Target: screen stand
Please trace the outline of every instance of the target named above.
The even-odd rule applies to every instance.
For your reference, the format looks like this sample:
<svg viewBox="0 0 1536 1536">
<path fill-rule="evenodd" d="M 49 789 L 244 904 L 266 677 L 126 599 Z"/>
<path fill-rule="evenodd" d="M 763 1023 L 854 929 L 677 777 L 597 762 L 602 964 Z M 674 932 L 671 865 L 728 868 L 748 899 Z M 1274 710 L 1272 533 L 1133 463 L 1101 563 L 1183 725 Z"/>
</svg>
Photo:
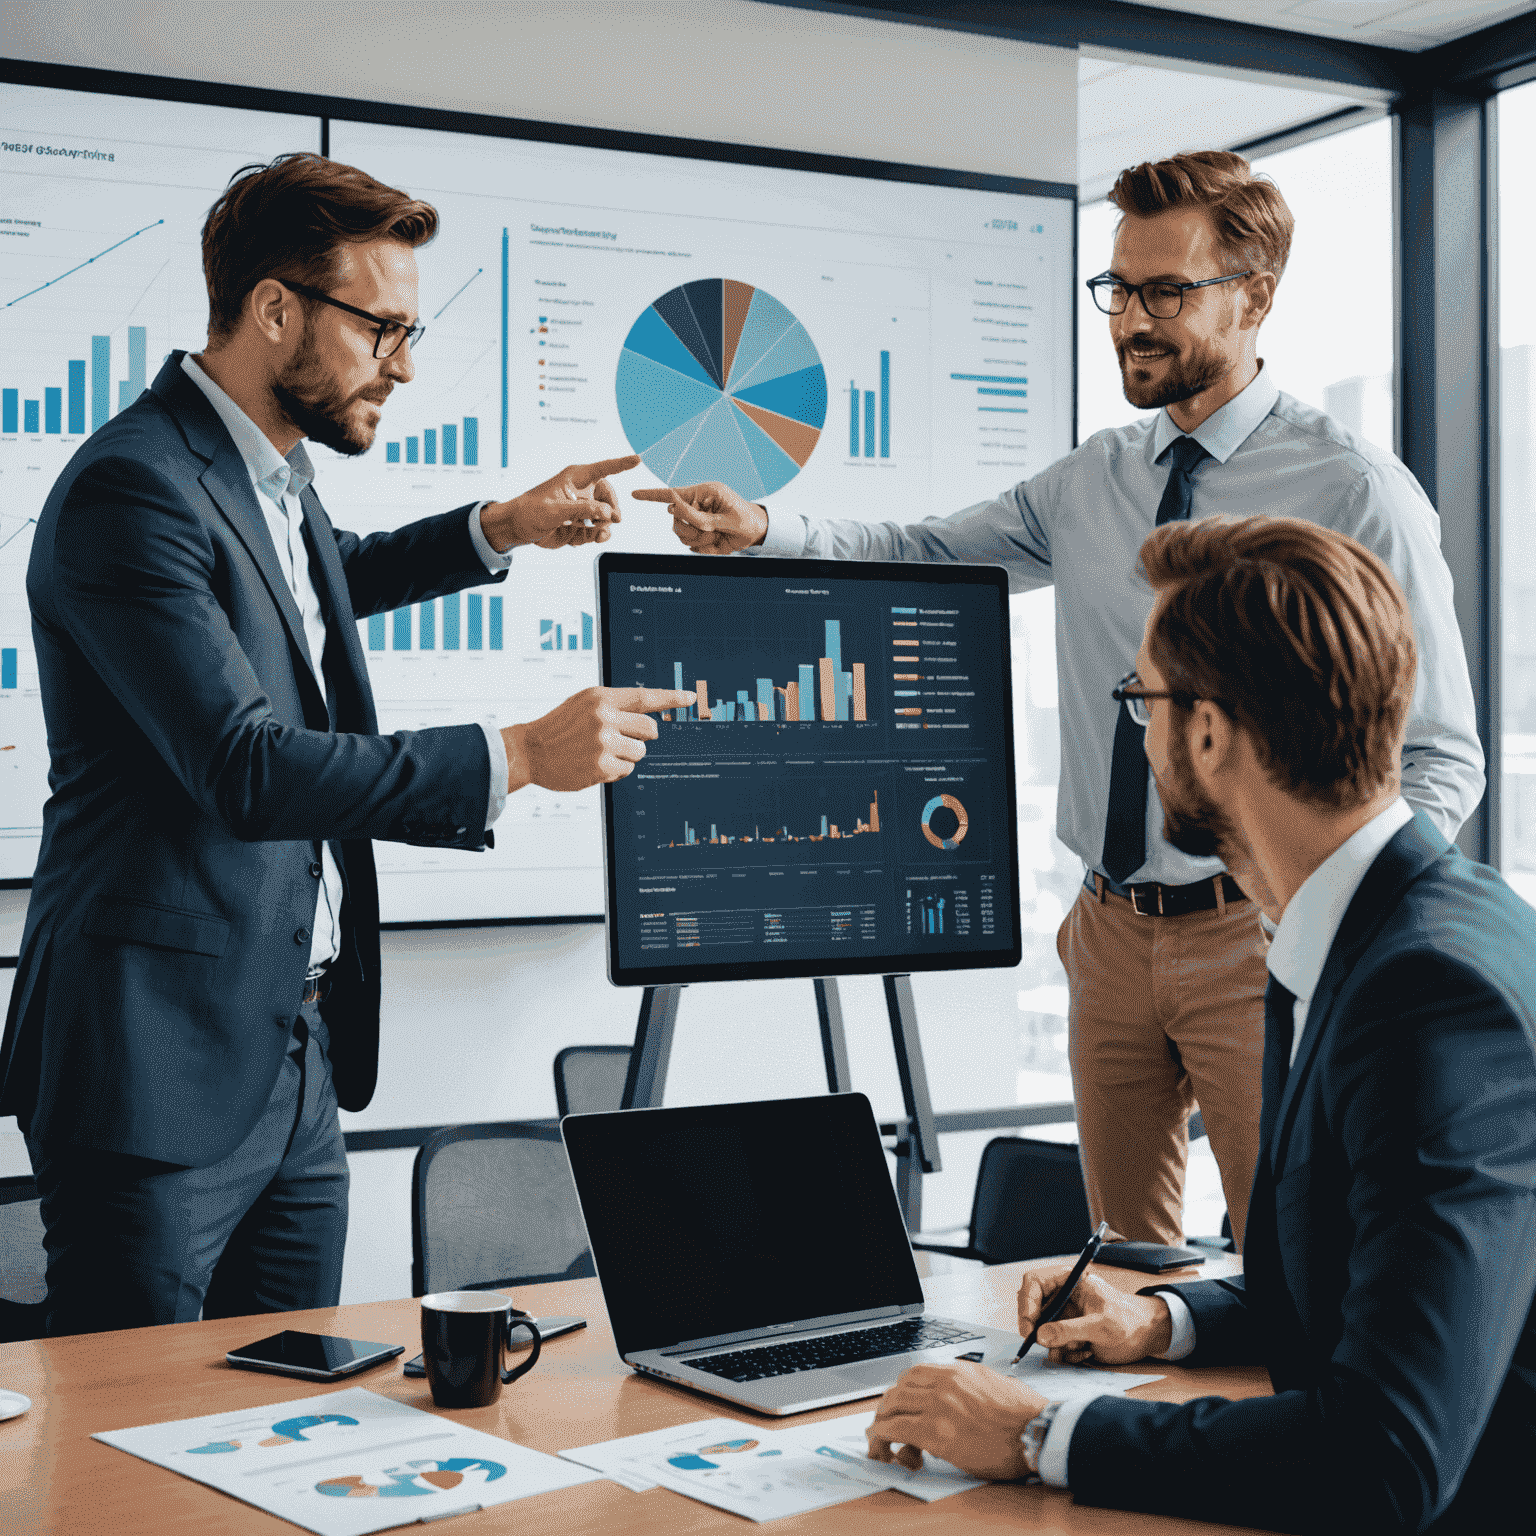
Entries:
<svg viewBox="0 0 1536 1536">
<path fill-rule="evenodd" d="M 903 1217 L 911 1234 L 921 1229 L 921 1177 L 942 1169 L 913 996 L 908 974 L 885 975 L 883 981 L 893 1046 L 907 1119 L 896 1148 L 896 1186 Z M 644 988 L 621 1105 L 625 1109 L 660 1106 L 662 1100 L 683 984 Z M 839 991 L 836 978 L 814 978 L 819 1028 L 829 1093 L 850 1091 L 851 1078 Z"/>
</svg>

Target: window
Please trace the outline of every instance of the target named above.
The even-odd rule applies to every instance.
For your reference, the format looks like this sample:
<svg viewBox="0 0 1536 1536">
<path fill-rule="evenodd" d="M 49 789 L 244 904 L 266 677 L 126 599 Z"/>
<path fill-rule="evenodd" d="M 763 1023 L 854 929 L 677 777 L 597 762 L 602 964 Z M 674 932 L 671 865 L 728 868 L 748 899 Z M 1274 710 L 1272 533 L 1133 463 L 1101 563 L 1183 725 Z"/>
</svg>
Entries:
<svg viewBox="0 0 1536 1536">
<path fill-rule="evenodd" d="M 1502 93 L 1498 99 L 1501 399 L 1500 464 L 1501 517 L 1499 601 L 1502 632 L 1501 682 L 1502 724 L 1500 749 L 1490 771 L 1500 773 L 1501 847 L 1494 851 L 1506 879 L 1526 900 L 1536 904 L 1536 504 L 1536 318 L 1524 288 L 1532 239 L 1536 237 L 1536 211 L 1521 164 L 1536 147 L 1536 86 L 1535 82 Z"/>
<path fill-rule="evenodd" d="M 1283 193 L 1297 221 L 1291 254 L 1272 315 L 1263 328 L 1260 353 L 1282 390 L 1329 413 L 1343 425 L 1383 448 L 1394 449 L 1394 346 L 1392 170 L 1392 126 L 1386 118 L 1253 162 L 1255 169 L 1272 178 Z M 1082 283 L 1109 265 L 1118 210 L 1100 201 L 1080 211 L 1078 305 L 1078 441 L 1104 428 L 1126 424 L 1142 414 L 1125 402 L 1104 316 L 1095 309 Z"/>
</svg>

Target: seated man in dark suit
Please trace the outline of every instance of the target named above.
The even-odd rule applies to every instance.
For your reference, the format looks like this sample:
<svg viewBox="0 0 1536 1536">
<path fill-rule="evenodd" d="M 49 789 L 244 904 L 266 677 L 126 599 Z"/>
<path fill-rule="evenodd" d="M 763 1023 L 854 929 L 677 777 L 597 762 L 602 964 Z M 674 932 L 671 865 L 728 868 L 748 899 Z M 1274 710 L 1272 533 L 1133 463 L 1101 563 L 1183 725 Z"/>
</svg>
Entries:
<svg viewBox="0 0 1536 1536">
<path fill-rule="evenodd" d="M 1398 797 L 1399 746 L 1415 679 L 1415 648 L 1405 597 L 1382 562 L 1348 537 L 1298 520 L 1217 518 L 1159 529 L 1143 546 L 1143 563 L 1157 597 L 1125 696 L 1134 699 L 1174 845 L 1219 855 L 1280 923 L 1269 954 L 1261 1137 L 1241 1277 L 1123 1293 L 1088 1273 L 1060 1320 L 1039 1333 L 1055 1357 L 1118 1364 L 1148 1356 L 1200 1364 L 1265 1363 L 1274 1396 L 1168 1404 L 1110 1396 L 1058 1403 L 980 1366 L 918 1366 L 887 1393 L 870 1433 L 871 1455 L 915 1466 L 925 1450 L 988 1478 L 1039 1477 L 1089 1503 L 1289 1530 L 1479 1532 L 1529 1518 L 1528 1476 L 1536 1433 L 1536 915 L 1491 869 L 1467 860 Z M 1065 1276 L 1055 1267 L 1026 1276 L 1018 1306 L 1025 1333 Z"/>
</svg>

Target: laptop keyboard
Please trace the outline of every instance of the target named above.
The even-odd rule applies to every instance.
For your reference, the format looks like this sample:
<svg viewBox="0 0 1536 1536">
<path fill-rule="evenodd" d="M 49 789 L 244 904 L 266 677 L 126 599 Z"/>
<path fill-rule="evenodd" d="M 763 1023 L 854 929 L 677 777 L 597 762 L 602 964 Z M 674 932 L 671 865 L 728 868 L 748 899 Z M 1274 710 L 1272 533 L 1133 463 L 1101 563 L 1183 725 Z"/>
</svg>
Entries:
<svg viewBox="0 0 1536 1536">
<path fill-rule="evenodd" d="M 738 1384 L 954 1344 L 983 1336 L 973 1331 L 919 1317 L 884 1326 L 737 1351 L 687 1360 L 687 1365 Z"/>
</svg>

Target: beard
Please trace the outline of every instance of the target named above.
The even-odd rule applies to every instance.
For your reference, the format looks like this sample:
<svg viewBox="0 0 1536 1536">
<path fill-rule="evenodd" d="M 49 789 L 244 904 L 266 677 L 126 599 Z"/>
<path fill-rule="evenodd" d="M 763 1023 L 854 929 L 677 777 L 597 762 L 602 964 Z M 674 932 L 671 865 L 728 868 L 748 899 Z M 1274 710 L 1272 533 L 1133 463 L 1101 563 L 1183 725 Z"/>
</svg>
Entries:
<svg viewBox="0 0 1536 1536">
<path fill-rule="evenodd" d="M 1186 740 L 1181 730 L 1174 729 L 1169 732 L 1168 779 L 1154 773 L 1164 813 L 1164 837 L 1175 848 L 1194 857 L 1218 857 L 1229 867 L 1247 853 L 1246 846 L 1226 814 L 1202 793 L 1194 774 Z"/>
<path fill-rule="evenodd" d="M 343 394 L 332 377 L 325 373 L 307 321 L 296 354 L 271 385 L 272 395 L 293 426 L 307 437 L 345 456 L 358 456 L 372 447 L 377 426 L 352 419 L 351 408 L 361 399 L 381 405 L 393 386 L 382 379 L 349 396 Z"/>
<path fill-rule="evenodd" d="M 1116 349 L 1121 369 L 1123 391 L 1128 402 L 1139 409 L 1156 409 L 1185 401 L 1205 392 L 1228 374 L 1234 365 L 1207 343 L 1199 343 L 1192 346 L 1187 356 L 1181 359 L 1171 352 L 1167 355 L 1166 370 L 1160 382 L 1154 382 L 1152 372 L 1130 357 L 1129 343 L 1121 343 Z"/>
</svg>

